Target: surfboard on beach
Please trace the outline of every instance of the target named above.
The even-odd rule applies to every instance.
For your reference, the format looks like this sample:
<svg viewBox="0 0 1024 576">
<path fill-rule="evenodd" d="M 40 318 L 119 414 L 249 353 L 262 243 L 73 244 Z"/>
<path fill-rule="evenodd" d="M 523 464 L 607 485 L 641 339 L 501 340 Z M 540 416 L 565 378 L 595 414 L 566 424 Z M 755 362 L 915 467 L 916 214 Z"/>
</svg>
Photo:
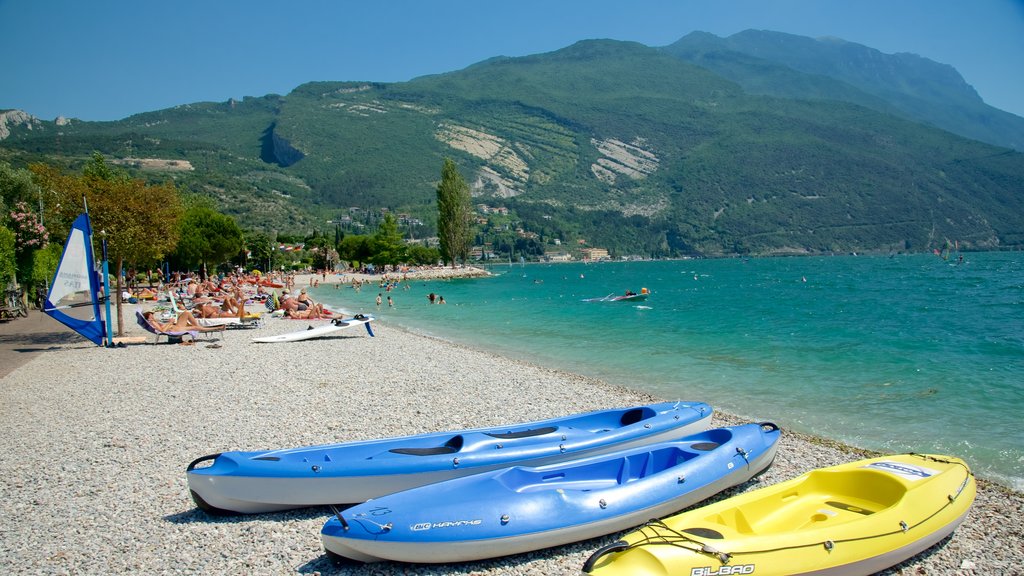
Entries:
<svg viewBox="0 0 1024 576">
<path fill-rule="evenodd" d="M 369 323 L 375 318 L 371 316 L 356 315 L 356 317 L 345 319 L 336 319 L 327 324 L 317 327 L 310 326 L 308 329 L 272 336 L 252 338 L 253 342 L 266 343 L 293 342 L 307 340 L 321 337 L 355 326 L 363 325 L 371 337 L 375 336 Z"/>
</svg>

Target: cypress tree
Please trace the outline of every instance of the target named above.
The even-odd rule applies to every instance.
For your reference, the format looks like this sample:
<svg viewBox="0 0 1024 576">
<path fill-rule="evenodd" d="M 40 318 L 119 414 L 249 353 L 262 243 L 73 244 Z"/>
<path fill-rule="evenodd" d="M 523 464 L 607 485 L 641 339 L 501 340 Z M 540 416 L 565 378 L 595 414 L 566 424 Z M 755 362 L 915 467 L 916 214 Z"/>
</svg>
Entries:
<svg viewBox="0 0 1024 576">
<path fill-rule="evenodd" d="M 441 256 L 445 264 L 454 264 L 458 259 L 465 263 L 468 258 L 472 237 L 471 230 L 472 214 L 469 188 L 452 159 L 445 158 L 441 180 L 437 188 L 438 222 L 438 233 Z"/>
</svg>

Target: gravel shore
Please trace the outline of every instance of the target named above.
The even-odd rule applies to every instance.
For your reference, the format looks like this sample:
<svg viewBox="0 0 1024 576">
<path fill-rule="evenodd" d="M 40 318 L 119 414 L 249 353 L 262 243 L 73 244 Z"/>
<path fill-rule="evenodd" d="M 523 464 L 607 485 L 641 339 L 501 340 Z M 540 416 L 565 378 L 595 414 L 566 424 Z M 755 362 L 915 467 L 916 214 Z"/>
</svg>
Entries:
<svg viewBox="0 0 1024 576">
<path fill-rule="evenodd" d="M 322 321 L 268 320 L 263 328 L 232 330 L 212 336 L 218 348 L 202 340 L 191 346 L 134 344 L 124 348 L 100 349 L 84 341 L 60 343 L 0 379 L 0 534 L 0 569 L 7 574 L 388 574 L 543 575 L 576 574 L 589 554 L 616 536 L 505 558 L 459 565 L 334 564 L 323 555 L 318 532 L 331 511 L 320 508 L 254 516 L 212 517 L 195 509 L 187 490 L 184 468 L 195 457 L 222 451 L 277 448 L 514 423 L 592 410 L 661 400 L 572 374 L 541 368 L 375 323 L 376 339 L 360 328 L 338 332 L 334 337 L 288 344 L 254 344 L 251 337 L 290 332 Z M 885 574 L 1024 574 L 1024 495 L 981 481 L 978 498 L 968 519 L 949 540 Z M 737 491 L 779 482 L 814 468 L 859 459 L 865 454 L 825 440 L 784 431 L 776 462 L 765 475 Z M 716 412 L 714 425 L 739 424 L 736 418 Z M 143 335 L 133 323 L 132 334 Z"/>
</svg>

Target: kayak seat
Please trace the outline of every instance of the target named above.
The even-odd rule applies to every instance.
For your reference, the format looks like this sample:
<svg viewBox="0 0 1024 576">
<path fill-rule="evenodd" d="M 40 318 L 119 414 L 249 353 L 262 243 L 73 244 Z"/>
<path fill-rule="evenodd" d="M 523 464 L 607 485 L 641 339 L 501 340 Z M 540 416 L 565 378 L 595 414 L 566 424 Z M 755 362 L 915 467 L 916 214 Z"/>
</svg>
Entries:
<svg viewBox="0 0 1024 576">
<path fill-rule="evenodd" d="M 620 424 L 623 426 L 627 426 L 656 416 L 656 412 L 649 407 L 643 406 L 645 407 L 634 408 L 627 411 L 620 417 Z"/>
<path fill-rule="evenodd" d="M 691 445 L 692 449 L 700 451 L 709 451 L 713 450 L 721 444 L 714 442 L 699 442 Z"/>
<path fill-rule="evenodd" d="M 674 447 L 668 447 L 634 455 L 624 458 L 617 479 L 618 484 L 624 484 L 656 474 L 672 468 L 699 456 L 695 453 Z"/>
<path fill-rule="evenodd" d="M 464 440 L 462 435 L 455 435 L 441 446 L 425 447 L 394 448 L 389 450 L 389 452 L 400 454 L 416 456 L 428 456 L 455 453 L 462 449 Z"/>
<path fill-rule="evenodd" d="M 545 427 L 533 429 L 528 429 L 514 432 L 502 433 L 495 433 L 487 432 L 486 435 L 499 439 L 517 439 L 538 436 L 552 433 L 559 429 L 555 426 L 549 426 Z"/>
</svg>

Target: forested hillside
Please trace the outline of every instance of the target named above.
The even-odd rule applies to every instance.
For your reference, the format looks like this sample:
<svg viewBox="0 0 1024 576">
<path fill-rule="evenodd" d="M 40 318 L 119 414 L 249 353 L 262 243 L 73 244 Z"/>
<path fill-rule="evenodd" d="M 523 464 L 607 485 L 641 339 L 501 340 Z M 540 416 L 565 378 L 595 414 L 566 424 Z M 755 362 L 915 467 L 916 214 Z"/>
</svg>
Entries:
<svg viewBox="0 0 1024 576">
<path fill-rule="evenodd" d="M 498 254 L 571 250 L 584 246 L 608 247 L 616 257 L 924 250 L 941 247 L 951 239 L 968 248 L 1018 247 L 1024 242 L 1024 154 L 953 134 L 904 113 L 915 101 L 970 116 L 973 90 L 951 81 L 950 67 L 874 52 L 869 56 L 917 66 L 912 84 L 883 87 L 907 76 L 877 79 L 870 90 L 852 68 L 831 76 L 786 58 L 784 46 L 767 57 L 748 54 L 759 35 L 751 33 L 747 39 L 692 35 L 665 49 L 618 41 L 584 41 L 558 51 L 519 58 L 494 58 L 458 71 L 400 83 L 312 82 L 287 94 L 180 106 L 105 123 L 24 121 L 8 123 L 9 136 L 0 142 L 0 158 L 16 164 L 42 160 L 76 167 L 94 150 L 153 179 L 173 178 L 182 187 L 211 197 L 249 229 L 284 232 L 353 225 L 384 208 L 402 215 L 407 235 L 421 238 L 434 234 L 434 195 L 444 157 L 452 157 L 472 187 L 476 202 L 509 214 L 481 213 L 479 241 Z M 947 89 L 909 97 L 914 88 L 940 85 Z M 808 46 L 796 37 L 792 50 L 806 52 Z M 804 55 L 819 64 L 826 56 Z M 169 161 L 144 164 L 143 157 Z"/>
</svg>

